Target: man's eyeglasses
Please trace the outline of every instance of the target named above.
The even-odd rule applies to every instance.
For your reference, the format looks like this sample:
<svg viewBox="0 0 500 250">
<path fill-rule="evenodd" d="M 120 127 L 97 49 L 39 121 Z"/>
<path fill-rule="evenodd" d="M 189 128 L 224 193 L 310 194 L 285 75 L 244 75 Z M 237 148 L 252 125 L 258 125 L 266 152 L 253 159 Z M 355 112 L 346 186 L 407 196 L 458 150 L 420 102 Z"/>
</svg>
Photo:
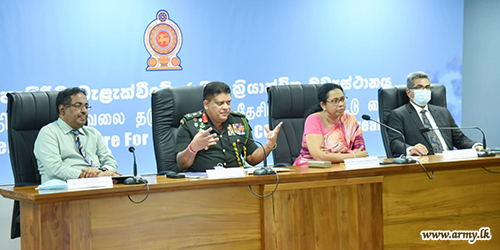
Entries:
<svg viewBox="0 0 500 250">
<path fill-rule="evenodd" d="M 84 107 L 87 111 L 90 110 L 92 107 L 88 105 L 84 105 L 81 103 L 77 103 L 73 104 L 67 105 L 70 106 L 77 108 L 75 109 L 82 110 Z"/>
<path fill-rule="evenodd" d="M 341 102 L 344 102 L 345 103 L 347 99 L 347 97 L 343 96 L 345 97 L 337 98 L 336 98 L 332 100 L 328 100 L 325 102 L 330 103 L 333 105 L 337 105 Z"/>
<path fill-rule="evenodd" d="M 421 85 L 417 85 L 419 86 L 416 86 L 410 89 L 419 90 L 423 90 L 423 89 L 427 90 L 431 90 L 434 88 L 429 85 L 425 86 L 425 87 Z"/>
</svg>

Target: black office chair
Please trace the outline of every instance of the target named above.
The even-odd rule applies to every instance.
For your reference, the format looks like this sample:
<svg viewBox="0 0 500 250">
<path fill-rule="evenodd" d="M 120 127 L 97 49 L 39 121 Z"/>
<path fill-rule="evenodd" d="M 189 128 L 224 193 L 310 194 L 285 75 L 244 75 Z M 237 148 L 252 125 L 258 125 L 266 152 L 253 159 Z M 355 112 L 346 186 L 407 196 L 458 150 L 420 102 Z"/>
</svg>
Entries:
<svg viewBox="0 0 500 250">
<path fill-rule="evenodd" d="M 273 152 L 273 158 L 275 163 L 284 163 L 291 166 L 295 160 L 300 154 L 306 111 L 318 104 L 317 95 L 317 89 L 322 85 L 316 84 L 307 84 L 305 85 L 294 85 L 274 86 L 268 87 L 269 119 L 269 124 L 271 130 L 279 124 L 279 122 L 283 121 L 282 127 L 277 139 L 278 146 Z"/>
<path fill-rule="evenodd" d="M 389 113 L 393 110 L 409 102 L 409 98 L 406 94 L 406 85 L 398 85 L 394 86 L 390 86 L 384 87 L 379 89 L 378 94 L 379 109 L 379 113 L 380 123 L 387 124 Z M 436 105 L 438 106 L 447 107 L 446 100 L 446 90 L 444 85 L 440 84 L 431 84 L 432 90 L 430 104 Z M 387 129 L 381 126 L 381 132 L 387 158 L 396 157 L 392 152 L 390 146 Z"/>
<path fill-rule="evenodd" d="M 152 120 L 153 140 L 158 172 L 165 171 L 180 171 L 176 161 L 176 154 L 175 150 L 177 130 L 184 115 L 193 112 L 203 109 L 203 86 L 189 86 L 187 87 L 176 87 L 159 89 L 152 93 L 151 103 L 152 109 Z"/>
<path fill-rule="evenodd" d="M 16 187 L 40 184 L 41 180 L 33 150 L 35 141 L 39 131 L 42 127 L 58 118 L 56 103 L 57 91 L 50 91 L 48 92 L 16 92 L 7 94 L 8 100 L 7 110 L 8 118 L 8 141 L 10 154 L 10 158 Z M 11 238 L 14 239 L 20 236 L 20 211 L 19 202 L 15 200 L 13 211 L 11 231 Z"/>
</svg>

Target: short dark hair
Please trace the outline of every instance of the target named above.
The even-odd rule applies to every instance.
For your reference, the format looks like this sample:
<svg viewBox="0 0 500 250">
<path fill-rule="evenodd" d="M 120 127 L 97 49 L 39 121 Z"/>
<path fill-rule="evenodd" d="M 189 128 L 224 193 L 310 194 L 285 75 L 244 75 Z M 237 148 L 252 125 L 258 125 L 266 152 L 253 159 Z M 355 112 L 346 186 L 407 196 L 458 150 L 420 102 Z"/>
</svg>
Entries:
<svg viewBox="0 0 500 250">
<path fill-rule="evenodd" d="M 218 81 L 212 81 L 205 86 L 203 92 L 203 96 L 204 100 L 211 101 L 212 98 L 217 95 L 222 93 L 231 94 L 230 89 L 228 85 L 226 83 Z"/>
<path fill-rule="evenodd" d="M 79 93 L 83 93 L 86 97 L 86 92 L 84 89 L 76 87 L 72 87 L 74 88 L 68 88 L 59 92 L 56 98 L 56 107 L 58 115 L 59 113 L 59 107 L 61 104 L 65 106 L 67 106 L 71 105 L 72 100 L 71 96 Z"/>
<path fill-rule="evenodd" d="M 306 117 L 314 113 L 318 112 L 322 110 L 320 103 L 327 103 L 328 93 L 333 90 L 338 89 L 339 89 L 344 93 L 343 89 L 340 85 L 332 83 L 324 83 L 317 91 L 317 99 L 320 102 L 308 110 L 306 112 L 305 117 Z"/>
<path fill-rule="evenodd" d="M 430 84 L 430 79 L 429 75 L 424 72 L 418 71 L 420 72 L 416 72 L 410 73 L 407 77 L 407 87 L 408 89 L 412 89 L 414 86 L 415 79 L 421 79 L 423 78 L 428 80 Z"/>
</svg>

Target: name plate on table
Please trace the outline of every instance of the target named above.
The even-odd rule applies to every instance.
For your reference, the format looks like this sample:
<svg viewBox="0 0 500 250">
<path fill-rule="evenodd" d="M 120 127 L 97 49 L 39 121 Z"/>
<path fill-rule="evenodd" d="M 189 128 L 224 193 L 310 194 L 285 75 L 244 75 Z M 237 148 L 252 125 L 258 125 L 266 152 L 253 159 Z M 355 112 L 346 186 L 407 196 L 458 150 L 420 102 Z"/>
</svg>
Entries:
<svg viewBox="0 0 500 250">
<path fill-rule="evenodd" d="M 69 179 L 67 180 L 68 186 L 68 190 L 81 190 L 85 189 L 104 188 L 112 188 L 113 186 L 112 176 L 105 176 L 105 177 L 83 178 L 73 179 Z"/>
<path fill-rule="evenodd" d="M 371 168 L 380 167 L 378 157 L 374 156 L 372 157 L 357 158 L 351 159 L 345 159 L 344 161 L 346 170 L 351 170 L 358 169 Z"/>
<path fill-rule="evenodd" d="M 461 149 L 459 150 L 454 150 L 444 151 L 442 152 L 443 156 L 443 159 L 447 160 L 458 159 L 471 159 L 478 158 L 477 153 L 478 152 L 474 149 Z"/>
<path fill-rule="evenodd" d="M 213 179 L 230 178 L 244 177 L 248 175 L 248 174 L 243 168 L 237 167 L 236 168 L 232 168 L 214 169 L 206 170 L 209 179 Z"/>
</svg>

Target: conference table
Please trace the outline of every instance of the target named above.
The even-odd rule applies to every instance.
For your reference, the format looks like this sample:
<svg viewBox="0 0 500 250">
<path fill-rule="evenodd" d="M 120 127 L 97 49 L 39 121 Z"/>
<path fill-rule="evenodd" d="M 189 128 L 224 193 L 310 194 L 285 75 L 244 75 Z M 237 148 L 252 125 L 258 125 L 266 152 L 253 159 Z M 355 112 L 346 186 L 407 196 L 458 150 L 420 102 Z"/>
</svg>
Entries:
<svg viewBox="0 0 500 250">
<path fill-rule="evenodd" d="M 434 179 L 429 179 L 419 164 L 385 165 L 374 168 L 347 170 L 340 164 L 334 164 L 329 168 L 288 167 L 293 171 L 279 173 L 279 185 L 275 193 L 267 198 L 259 198 L 251 192 L 250 187 L 259 195 L 268 195 L 275 189 L 276 175 L 253 176 L 223 179 L 170 179 L 163 176 L 150 176 L 150 194 L 143 203 L 135 204 L 128 199 L 142 200 L 147 192 L 145 185 L 132 185 L 116 184 L 111 188 L 76 191 L 60 191 L 41 194 L 34 186 L 20 187 L 1 187 L 0 192 L 6 198 L 20 201 L 21 211 L 21 249 L 272 249 L 466 249 L 497 249 L 500 244 L 500 175 L 492 172 L 500 171 L 500 156 L 460 160 L 444 160 L 441 155 L 421 157 L 420 161 L 430 173 L 434 171 Z M 466 240 L 423 240 L 420 233 L 425 230 L 469 230 L 477 231 L 488 226 L 491 240 L 477 240 L 473 245 Z"/>
</svg>

